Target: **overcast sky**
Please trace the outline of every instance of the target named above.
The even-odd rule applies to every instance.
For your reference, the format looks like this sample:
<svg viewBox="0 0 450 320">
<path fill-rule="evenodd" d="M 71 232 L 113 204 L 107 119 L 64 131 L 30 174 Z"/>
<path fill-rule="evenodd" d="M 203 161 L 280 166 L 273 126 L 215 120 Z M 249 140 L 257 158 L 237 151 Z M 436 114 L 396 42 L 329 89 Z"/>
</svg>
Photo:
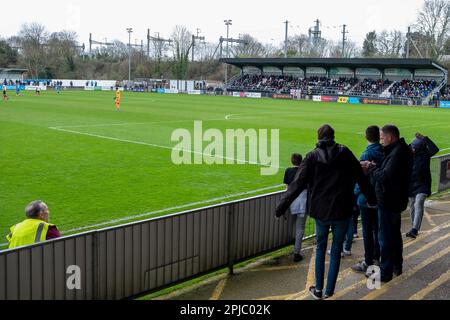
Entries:
<svg viewBox="0 0 450 320">
<path fill-rule="evenodd" d="M 151 28 L 151 33 L 159 32 L 162 37 L 169 37 L 174 26 L 178 24 L 187 26 L 193 33 L 198 27 L 207 42 L 218 43 L 219 36 L 226 36 L 226 29 L 223 19 L 233 19 L 233 24 L 230 29 L 230 36 L 237 38 L 239 34 L 248 33 L 265 43 L 280 44 L 284 39 L 284 26 L 283 21 L 287 20 L 291 22 L 289 30 L 290 34 L 299 33 L 307 33 L 309 27 L 314 26 L 314 20 L 318 18 L 322 23 L 323 37 L 337 41 L 342 38 L 340 25 L 347 24 L 349 32 L 348 39 L 361 45 L 367 32 L 372 30 L 397 29 L 406 32 L 408 26 L 416 20 L 417 12 L 422 6 L 424 0 L 343 0 L 339 1 L 327 0 L 258 0 L 231 0 L 215 1 L 211 0 L 121 1 L 83 0 L 69 1 L 55 0 L 37 1 L 21 0 L 19 10 L 8 10 L 8 14 L 2 14 L 0 36 L 7 37 L 17 34 L 22 23 L 38 22 L 44 24 L 50 32 L 68 29 L 76 31 L 79 37 L 79 42 L 88 44 L 89 33 L 92 32 L 95 40 L 120 40 L 128 43 L 127 27 L 132 27 L 135 31 L 132 37 L 132 42 L 146 38 L 147 28 Z"/>
</svg>

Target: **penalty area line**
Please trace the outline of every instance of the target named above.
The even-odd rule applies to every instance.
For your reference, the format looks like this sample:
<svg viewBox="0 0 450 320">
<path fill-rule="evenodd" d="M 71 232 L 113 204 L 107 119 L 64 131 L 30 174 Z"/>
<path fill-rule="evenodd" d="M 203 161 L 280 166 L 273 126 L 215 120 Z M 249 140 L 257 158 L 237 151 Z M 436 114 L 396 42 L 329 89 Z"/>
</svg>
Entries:
<svg viewBox="0 0 450 320">
<path fill-rule="evenodd" d="M 202 152 L 192 151 L 194 150 L 188 150 L 159 145 L 140 141 L 130 140 L 117 138 L 113 137 L 94 134 L 65 129 L 53 127 L 49 127 L 48 129 L 62 132 L 93 137 L 108 140 L 125 143 L 141 145 L 156 148 L 174 151 L 185 152 L 193 154 L 196 154 L 208 157 L 220 159 L 227 160 L 239 163 L 247 164 L 252 165 L 257 165 L 263 167 L 271 167 L 273 166 L 263 164 L 258 162 L 251 161 L 245 160 L 241 160 L 233 158 L 220 156 L 216 155 L 206 154 Z M 287 169 L 284 167 L 279 167 L 272 167 L 278 169 Z"/>
</svg>

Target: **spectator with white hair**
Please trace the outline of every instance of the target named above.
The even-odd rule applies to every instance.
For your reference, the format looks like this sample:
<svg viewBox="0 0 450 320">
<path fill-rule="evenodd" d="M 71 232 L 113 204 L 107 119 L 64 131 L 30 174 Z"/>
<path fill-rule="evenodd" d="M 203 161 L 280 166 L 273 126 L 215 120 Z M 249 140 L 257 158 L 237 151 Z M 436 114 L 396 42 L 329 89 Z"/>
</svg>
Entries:
<svg viewBox="0 0 450 320">
<path fill-rule="evenodd" d="M 58 238 L 62 235 L 60 233 L 55 225 L 49 223 L 50 212 L 48 206 L 42 201 L 34 201 L 25 208 L 26 219 L 20 223 L 15 225 L 10 228 L 10 232 L 7 237 L 6 237 L 9 243 L 9 249 L 13 249 L 19 247 L 26 246 Z"/>
</svg>

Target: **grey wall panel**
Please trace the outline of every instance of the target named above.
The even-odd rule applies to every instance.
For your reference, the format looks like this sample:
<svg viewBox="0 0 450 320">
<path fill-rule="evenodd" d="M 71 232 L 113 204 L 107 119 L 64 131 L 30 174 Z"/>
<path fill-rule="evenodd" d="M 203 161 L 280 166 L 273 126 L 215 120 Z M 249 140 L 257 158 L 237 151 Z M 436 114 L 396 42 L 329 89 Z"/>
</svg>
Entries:
<svg viewBox="0 0 450 320">
<path fill-rule="evenodd" d="M 186 264 L 188 240 L 187 235 L 187 215 L 181 215 L 179 221 L 179 242 L 180 240 L 179 249 L 179 258 L 180 262 L 179 267 L 179 278 L 183 280 L 186 276 Z"/>
<path fill-rule="evenodd" d="M 43 256 L 43 246 L 39 246 L 31 249 L 31 298 L 34 300 L 43 300 L 43 263 L 44 265 Z"/>
<path fill-rule="evenodd" d="M 172 247 L 171 252 L 172 256 L 171 259 L 174 263 L 172 267 L 172 282 L 176 282 L 180 279 L 179 276 L 180 270 L 179 272 L 180 264 L 180 245 L 181 247 L 180 240 L 180 218 L 179 216 L 175 216 L 174 218 L 173 216 L 172 231 Z"/>
<path fill-rule="evenodd" d="M 68 266 L 76 265 L 76 250 L 75 239 L 73 238 L 69 238 L 71 239 L 66 239 L 64 242 L 65 250 L 64 248 L 65 258 L 65 262 L 63 266 L 63 270 L 62 271 L 64 275 L 64 279 L 63 283 L 65 291 L 65 295 L 67 300 L 75 300 L 76 296 L 76 292 L 72 290 L 68 290 L 66 283 L 67 278 L 66 271 Z"/>
<path fill-rule="evenodd" d="M 150 261 L 152 253 L 150 247 L 151 247 L 150 238 L 150 229 L 152 222 L 148 222 L 141 226 L 141 272 L 145 274 L 141 284 L 143 290 L 149 290 L 149 286 L 147 276 L 148 278 L 148 272 L 150 269 Z"/>
<path fill-rule="evenodd" d="M 59 241 L 54 244 L 55 270 L 55 300 L 62 300 L 66 299 L 66 289 L 65 283 L 66 285 L 65 272 L 65 241 Z"/>
<path fill-rule="evenodd" d="M 31 249 L 22 249 L 19 253 L 19 257 L 18 268 L 19 272 L 18 276 L 19 282 L 19 294 L 20 292 L 19 299 L 22 300 L 29 300 L 32 298 L 31 293 L 32 280 L 31 275 L 32 268 L 31 261 Z"/>
<path fill-rule="evenodd" d="M 106 299 L 110 300 L 115 298 L 116 292 L 116 242 L 115 231 L 108 231 L 106 234 L 106 275 L 107 273 L 106 282 L 107 291 Z"/>
<path fill-rule="evenodd" d="M 124 297 L 128 297 L 133 295 L 133 281 L 134 283 L 133 274 L 133 260 L 134 262 L 133 255 L 133 227 L 132 226 L 124 228 L 124 237 L 125 241 L 124 248 L 125 246 L 124 259 Z"/>
<path fill-rule="evenodd" d="M 165 228 L 164 229 L 164 244 L 163 242 L 164 250 L 164 260 L 163 264 L 164 268 L 164 284 L 172 283 L 172 266 L 173 260 L 172 261 L 173 238 L 173 218 L 168 219 L 164 219 Z"/>
<path fill-rule="evenodd" d="M 19 252 L 13 252 L 8 254 L 6 258 L 6 271 L 7 275 L 6 284 L 7 284 L 6 291 L 8 300 L 18 300 L 20 296 L 20 292 L 19 269 L 20 268 L 19 263 Z"/>
<path fill-rule="evenodd" d="M 221 216 L 220 209 L 221 208 L 214 208 L 213 210 L 213 214 L 214 218 L 212 224 L 212 261 L 213 268 L 216 268 L 221 265 L 219 264 L 220 258 L 220 224 L 219 226 Z"/>
<path fill-rule="evenodd" d="M 228 207 L 230 206 L 224 206 L 220 208 L 220 219 L 219 226 L 220 234 L 219 253 L 220 251 L 219 258 L 220 258 L 219 263 L 220 265 L 224 265 L 227 263 L 228 245 L 227 247 L 228 239 L 228 222 L 229 224 Z"/>
<path fill-rule="evenodd" d="M 86 252 L 85 259 L 86 257 L 85 269 L 86 267 L 85 276 L 85 295 L 84 299 L 88 300 L 92 300 L 94 297 L 94 273 L 95 269 L 94 265 L 95 261 L 94 256 L 94 246 L 93 242 L 94 236 L 92 235 L 87 235 L 85 238 L 85 248 Z"/>
<path fill-rule="evenodd" d="M 194 223 L 193 224 L 194 229 L 193 233 L 194 245 L 193 243 L 192 265 L 192 269 L 191 273 L 192 275 L 196 274 L 200 272 L 200 266 L 199 259 L 194 259 L 194 257 L 198 257 L 200 256 L 201 234 L 200 232 L 201 226 L 200 214 L 196 213 L 198 214 L 193 214 Z"/>
<path fill-rule="evenodd" d="M 115 229 L 115 249 L 115 257 L 114 261 L 115 265 L 115 299 L 119 299 L 124 296 L 125 279 L 125 239 L 124 228 Z"/>
<path fill-rule="evenodd" d="M 214 211 L 213 209 L 209 209 L 205 211 L 206 227 L 206 265 L 205 270 L 209 270 L 213 269 L 213 250 L 214 246 L 213 239 L 213 235 L 214 215 Z"/>
<path fill-rule="evenodd" d="M 85 300 L 87 297 L 86 289 L 87 291 L 87 284 L 88 274 L 90 270 L 87 267 L 87 260 L 86 241 L 86 237 L 80 237 L 75 239 L 75 246 L 76 250 L 75 263 L 76 266 L 80 267 L 81 271 L 81 290 L 76 290 L 75 292 L 77 300 Z M 65 276 L 68 277 L 68 275 Z"/>
<path fill-rule="evenodd" d="M 143 281 L 142 262 L 142 229 L 148 225 L 146 222 L 145 224 L 133 226 L 132 234 L 133 240 L 132 250 L 133 268 L 132 272 L 133 276 L 132 283 L 132 293 L 136 293 L 144 291 L 141 285 Z M 147 252 L 147 257 L 149 254 Z"/>
<path fill-rule="evenodd" d="M 97 235 L 98 252 L 98 256 L 97 260 L 98 264 L 98 269 L 95 273 L 98 278 L 98 283 L 97 281 L 98 289 L 98 299 L 103 300 L 108 298 L 108 266 L 107 243 L 107 232 L 99 232 Z"/>
</svg>

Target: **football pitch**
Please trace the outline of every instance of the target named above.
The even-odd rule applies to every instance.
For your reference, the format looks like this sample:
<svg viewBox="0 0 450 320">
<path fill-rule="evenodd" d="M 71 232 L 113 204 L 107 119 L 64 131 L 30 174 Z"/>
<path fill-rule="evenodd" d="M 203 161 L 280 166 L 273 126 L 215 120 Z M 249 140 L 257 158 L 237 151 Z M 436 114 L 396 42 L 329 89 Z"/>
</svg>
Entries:
<svg viewBox="0 0 450 320">
<path fill-rule="evenodd" d="M 25 204 L 40 198 L 49 204 L 51 220 L 65 235 L 144 219 L 162 215 L 282 190 L 284 168 L 290 167 L 290 155 L 294 152 L 305 154 L 315 147 L 317 127 L 327 122 L 336 129 L 337 141 L 351 148 L 358 158 L 367 145 L 363 133 L 368 125 L 397 124 L 409 144 L 417 131 L 432 138 L 442 150 L 441 154 L 450 153 L 450 110 L 423 108 L 337 104 L 300 101 L 243 99 L 228 97 L 148 94 L 144 93 L 122 93 L 122 112 L 116 112 L 112 92 L 73 92 L 60 93 L 44 92 L 40 97 L 28 92 L 18 98 L 12 95 L 10 101 L 0 103 L 0 243 L 4 242 L 10 226 L 23 220 Z M 171 141 L 172 131 L 182 128 L 193 131 L 195 121 L 202 120 L 204 130 L 214 128 L 224 132 L 228 129 L 280 129 L 280 169 L 277 175 L 262 177 L 259 165 L 174 165 L 171 158 L 172 148 L 178 144 Z"/>
</svg>

